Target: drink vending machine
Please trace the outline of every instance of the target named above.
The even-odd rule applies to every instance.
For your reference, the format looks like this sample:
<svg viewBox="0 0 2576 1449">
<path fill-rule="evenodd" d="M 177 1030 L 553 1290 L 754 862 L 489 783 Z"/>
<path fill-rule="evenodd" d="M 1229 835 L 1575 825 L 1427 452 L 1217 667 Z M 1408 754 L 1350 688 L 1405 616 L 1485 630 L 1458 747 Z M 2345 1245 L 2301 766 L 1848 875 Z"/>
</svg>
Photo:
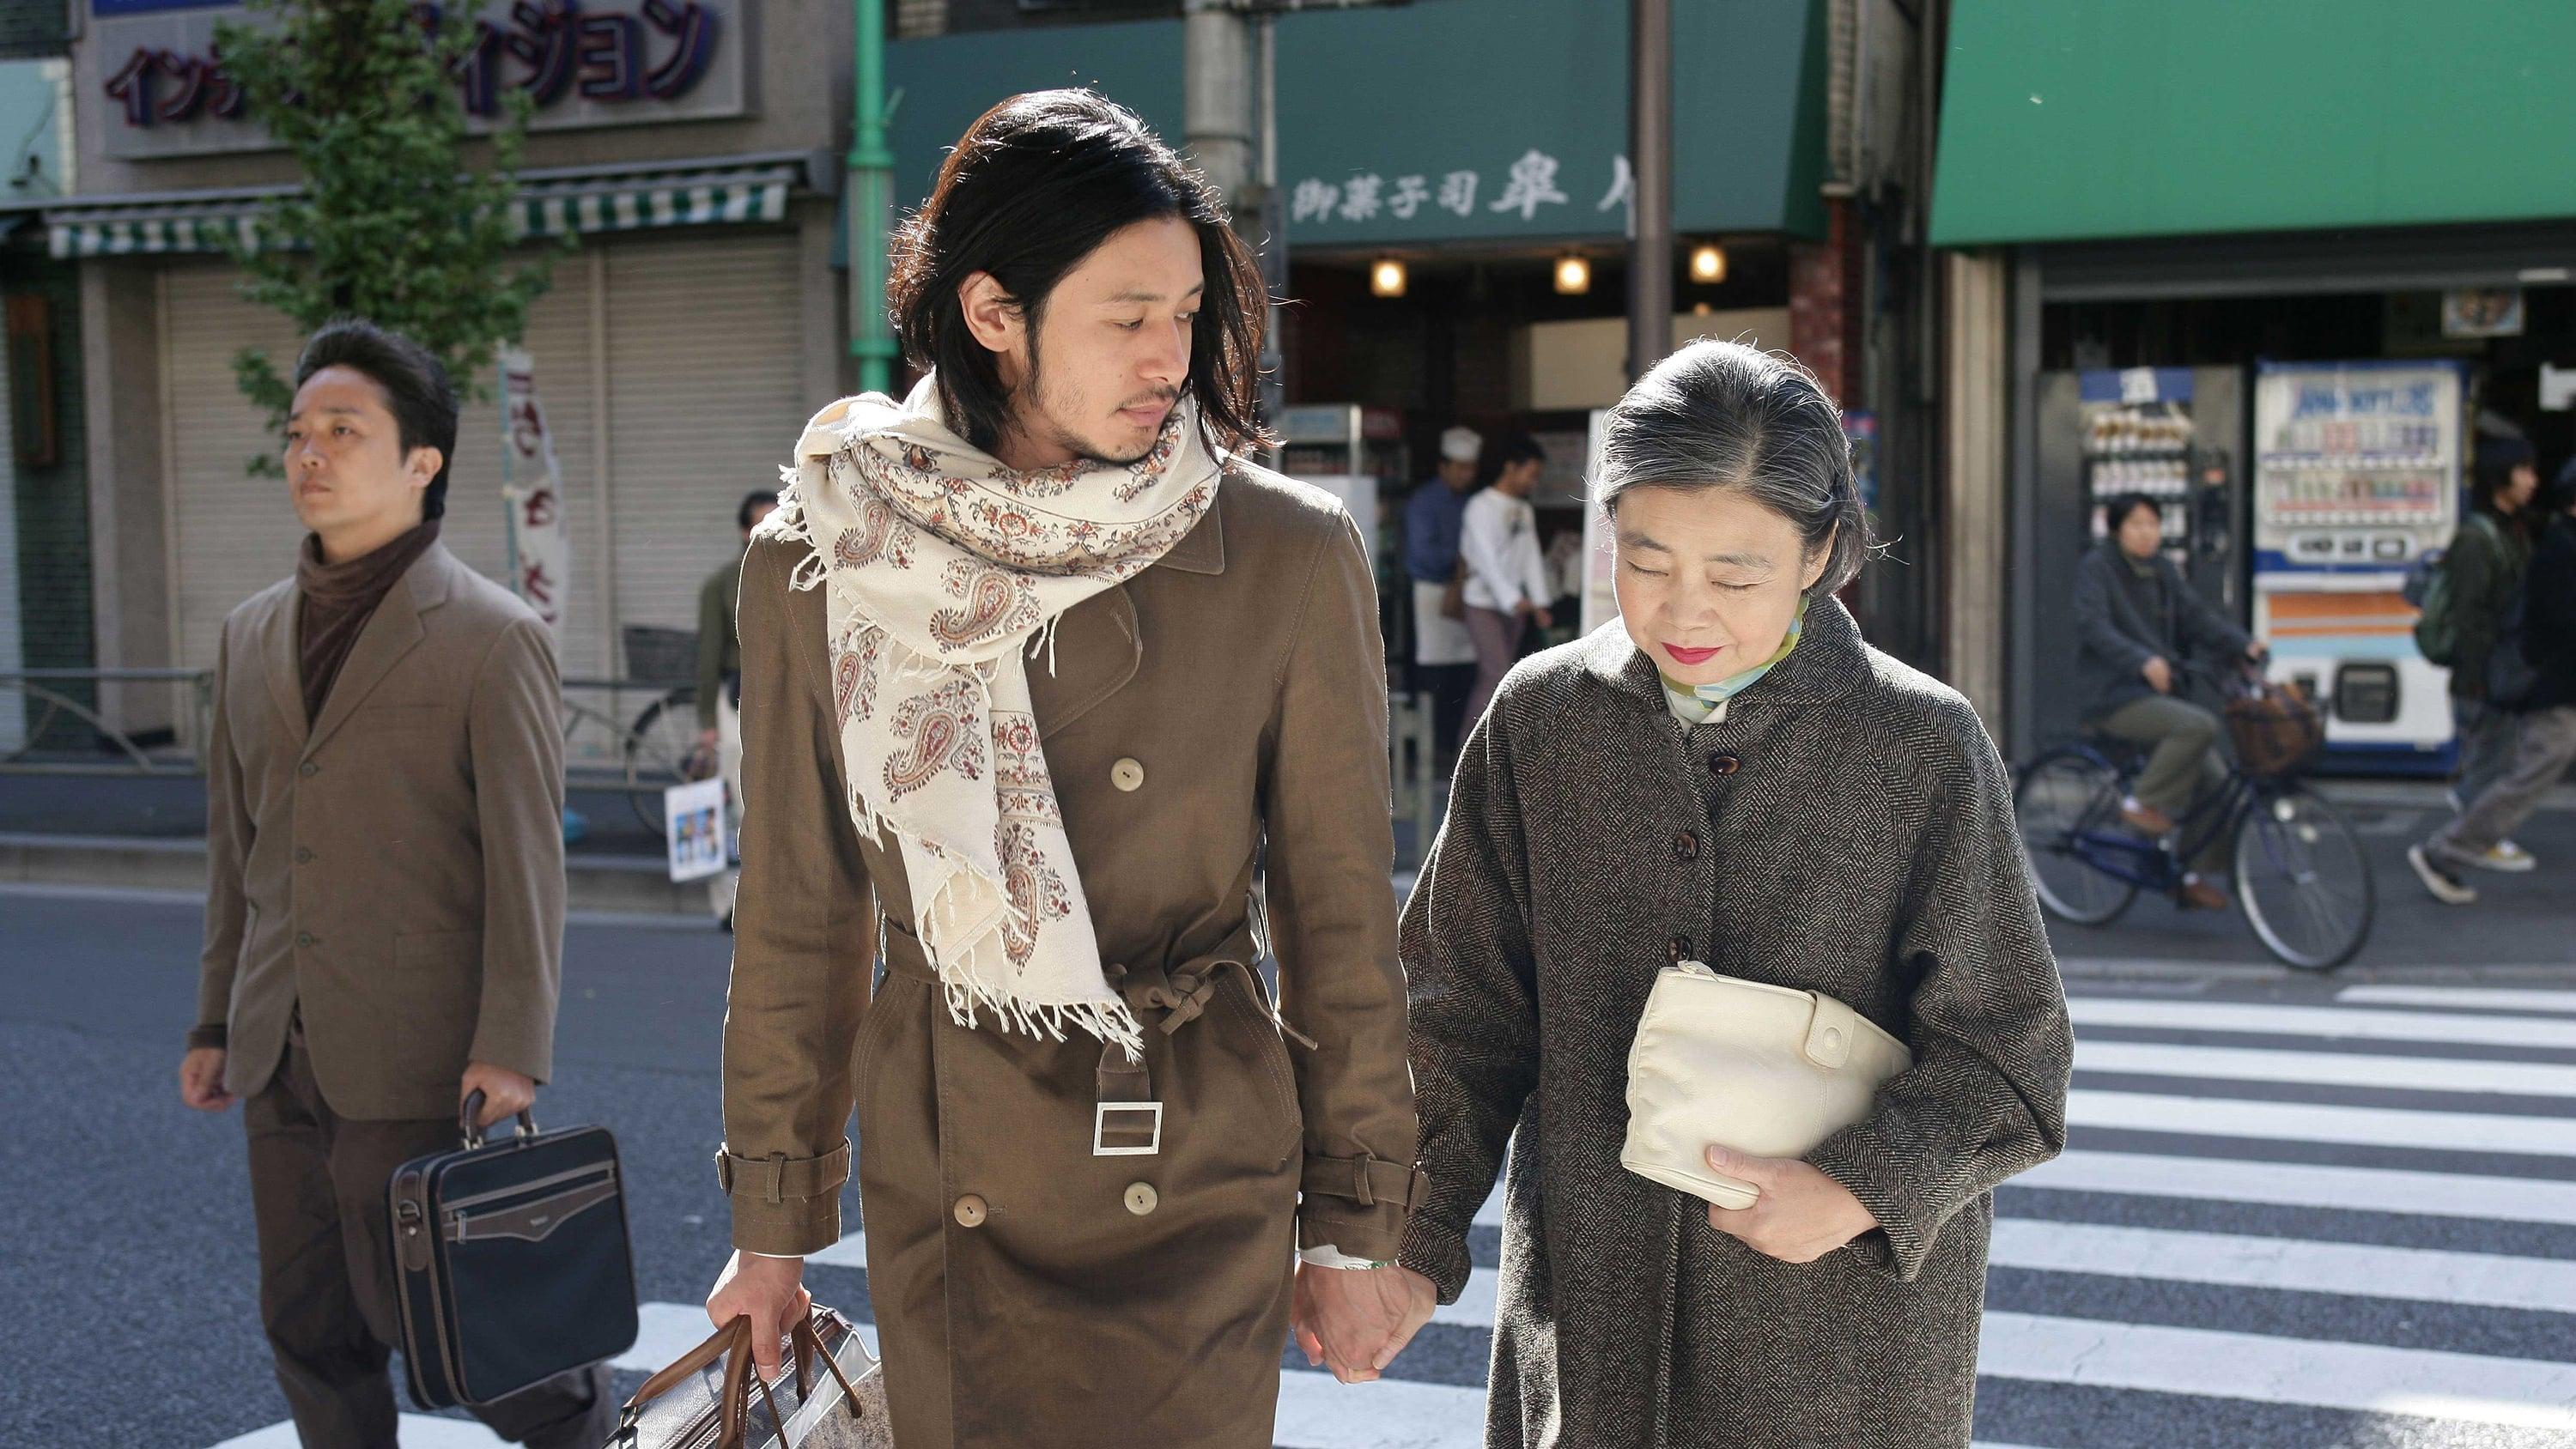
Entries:
<svg viewBox="0 0 2576 1449">
<path fill-rule="evenodd" d="M 2437 775 L 2449 771 L 2455 756 L 2446 671 L 2424 659 L 2413 642 L 2416 612 L 2401 592 L 2409 566 L 2446 545 L 2459 519 L 2464 371 L 2456 360 L 2258 365 L 2255 378 L 2253 627 L 2273 645 L 2271 676 L 2304 685 L 2326 715 L 2326 769 Z"/>
</svg>

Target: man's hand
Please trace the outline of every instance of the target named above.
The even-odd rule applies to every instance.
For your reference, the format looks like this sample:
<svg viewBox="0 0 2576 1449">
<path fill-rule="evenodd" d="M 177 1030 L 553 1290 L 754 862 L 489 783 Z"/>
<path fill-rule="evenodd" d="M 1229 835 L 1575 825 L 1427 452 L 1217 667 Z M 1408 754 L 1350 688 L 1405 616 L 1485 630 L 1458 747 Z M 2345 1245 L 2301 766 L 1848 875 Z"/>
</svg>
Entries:
<svg viewBox="0 0 2576 1449">
<path fill-rule="evenodd" d="M 2251 662 L 2259 665 L 2268 661 L 2271 651 L 2268 641 L 2257 638 L 2249 641 L 2245 651 L 2246 658 Z"/>
<path fill-rule="evenodd" d="M 1513 611 L 1516 617 L 1526 620 L 1532 617 L 1535 612 L 1534 606 L 1527 599 L 1515 600 Z"/>
<path fill-rule="evenodd" d="M 1549 629 L 1553 628 L 1552 612 L 1546 607 L 1535 607 L 1532 616 L 1537 624 L 1542 629 Z"/>
<path fill-rule="evenodd" d="M 1713 1171 L 1755 1185 L 1761 1194 L 1754 1206 L 1735 1211 L 1712 1204 L 1708 1212 L 1712 1226 L 1768 1257 L 1795 1264 L 1811 1263 L 1880 1225 L 1874 1215 L 1838 1182 L 1802 1160 L 1751 1156 L 1712 1144 L 1705 1153 Z"/>
<path fill-rule="evenodd" d="M 2155 657 L 2146 662 L 2141 671 L 2144 678 L 2158 694 L 2171 694 L 2173 687 L 2172 665 L 2163 657 Z"/>
<path fill-rule="evenodd" d="M 179 1069 L 180 1091 L 183 1104 L 191 1109 L 219 1113 L 229 1107 L 235 1099 L 223 1086 L 227 1052 L 221 1047 L 198 1047 L 186 1051 Z"/>
<path fill-rule="evenodd" d="M 776 1376 L 782 1365 L 782 1343 L 794 1325 L 810 1312 L 811 1294 L 801 1286 L 802 1258 L 773 1258 L 736 1250 L 721 1273 L 705 1305 L 711 1322 L 720 1329 L 745 1314 L 751 1318 L 754 1365 L 764 1379 Z"/>
<path fill-rule="evenodd" d="M 479 1089 L 484 1095 L 484 1103 L 475 1127 L 485 1128 L 530 1109 L 535 1099 L 536 1085 L 533 1079 L 509 1069 L 486 1063 L 476 1062 L 468 1065 L 461 1081 L 459 1097 L 460 1112 L 466 1099 Z"/>
<path fill-rule="evenodd" d="M 1301 1262 L 1296 1267 L 1292 1320 L 1295 1341 L 1314 1367 L 1328 1364 L 1338 1381 L 1349 1384 L 1374 1382 L 1434 1313 L 1437 1289 L 1427 1277 L 1398 1265 L 1367 1269 L 1322 1267 Z"/>
</svg>

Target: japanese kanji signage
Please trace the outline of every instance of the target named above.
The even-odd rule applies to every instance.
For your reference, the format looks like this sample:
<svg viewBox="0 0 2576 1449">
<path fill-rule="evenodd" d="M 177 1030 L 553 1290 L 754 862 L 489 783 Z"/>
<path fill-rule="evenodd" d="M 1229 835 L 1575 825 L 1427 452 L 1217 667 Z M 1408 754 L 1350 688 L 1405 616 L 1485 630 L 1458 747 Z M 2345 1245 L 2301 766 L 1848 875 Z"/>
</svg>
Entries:
<svg viewBox="0 0 2576 1449">
<path fill-rule="evenodd" d="M 1447 234 L 1452 228 L 1431 212 L 1447 212 L 1459 219 L 1475 219 L 1481 212 L 1524 224 L 1540 225 L 1561 215 L 1565 223 L 1556 230 L 1578 233 L 1600 231 L 1604 213 L 1612 229 L 1626 231 L 1634 205 L 1634 173 L 1624 154 L 1577 170 L 1596 174 L 1602 184 L 1598 198 L 1571 196 L 1564 187 L 1581 182 L 1557 156 L 1532 147 L 1490 173 L 1476 169 L 1455 169 L 1436 175 L 1417 173 L 1388 176 L 1377 171 L 1358 172 L 1336 181 L 1311 176 L 1289 181 L 1292 236 L 1329 241 L 1337 224 L 1369 224 L 1378 236 L 1393 230 L 1388 224 L 1425 221 L 1425 235 Z"/>
<path fill-rule="evenodd" d="M 422 7 L 427 24 L 459 24 L 471 13 L 476 38 L 456 77 L 469 116 L 487 120 L 500 114 L 507 94 L 524 91 L 535 105 L 532 129 L 551 130 L 741 115 L 747 111 L 748 0 L 490 0 L 476 13 L 473 1 Z M 245 115 L 244 96 L 223 70 L 214 37 L 217 24 L 243 14 L 234 8 L 144 8 L 155 0 L 92 0 L 96 10 L 82 49 L 84 123 L 98 126 L 110 156 L 136 158 L 262 149 L 271 143 Z"/>
<path fill-rule="evenodd" d="M 499 356 L 503 415 L 504 499 L 509 511 L 508 539 L 512 589 L 545 621 L 560 642 L 564 601 L 568 590 L 570 551 L 564 518 L 561 472 L 550 431 L 536 393 L 531 356 L 520 348 L 505 348 Z"/>
</svg>

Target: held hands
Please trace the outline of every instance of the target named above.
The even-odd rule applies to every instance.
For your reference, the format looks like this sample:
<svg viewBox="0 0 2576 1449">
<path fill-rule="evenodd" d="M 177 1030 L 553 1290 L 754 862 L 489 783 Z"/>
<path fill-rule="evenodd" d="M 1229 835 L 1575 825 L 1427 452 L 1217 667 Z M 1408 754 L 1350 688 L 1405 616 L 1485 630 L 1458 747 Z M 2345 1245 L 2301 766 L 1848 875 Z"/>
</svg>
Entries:
<svg viewBox="0 0 2576 1449">
<path fill-rule="evenodd" d="M 2141 670 L 2143 677 L 2158 694 L 2171 694 L 2173 687 L 2173 675 L 2171 663 L 2162 657 L 2149 659 Z"/>
<path fill-rule="evenodd" d="M 484 1104 L 476 1125 L 479 1130 L 531 1109 L 536 1093 L 536 1084 L 533 1079 L 509 1069 L 486 1063 L 469 1063 L 460 1084 L 459 1103 L 461 1110 L 465 1100 L 478 1090 L 484 1094 Z"/>
<path fill-rule="evenodd" d="M 781 1369 L 782 1343 L 795 1324 L 810 1312 L 811 1294 L 801 1286 L 802 1258 L 773 1258 L 736 1250 L 721 1273 L 705 1305 L 711 1322 L 720 1329 L 745 1314 L 751 1318 L 754 1366 L 763 1378 L 774 1378 Z"/>
<path fill-rule="evenodd" d="M 1328 1365 L 1338 1381 L 1347 1384 L 1374 1382 L 1431 1317 L 1436 1303 L 1436 1288 L 1427 1277 L 1399 1265 L 1367 1269 L 1324 1268 L 1301 1262 L 1296 1267 L 1292 1319 L 1295 1341 L 1313 1366 Z"/>
<path fill-rule="evenodd" d="M 183 1104 L 192 1109 L 209 1112 L 220 1112 L 229 1107 L 234 1099 L 223 1085 L 227 1053 L 223 1047 L 199 1047 L 186 1051 L 179 1069 L 180 1091 Z"/>
<path fill-rule="evenodd" d="M 1760 1197 L 1750 1209 L 1730 1210 L 1712 1204 L 1708 1210 L 1711 1225 L 1766 1256 L 1794 1264 L 1814 1262 L 1881 1224 L 1843 1185 L 1813 1166 L 1796 1159 L 1757 1157 L 1712 1144 L 1705 1155 L 1712 1170 L 1759 1187 Z"/>
</svg>

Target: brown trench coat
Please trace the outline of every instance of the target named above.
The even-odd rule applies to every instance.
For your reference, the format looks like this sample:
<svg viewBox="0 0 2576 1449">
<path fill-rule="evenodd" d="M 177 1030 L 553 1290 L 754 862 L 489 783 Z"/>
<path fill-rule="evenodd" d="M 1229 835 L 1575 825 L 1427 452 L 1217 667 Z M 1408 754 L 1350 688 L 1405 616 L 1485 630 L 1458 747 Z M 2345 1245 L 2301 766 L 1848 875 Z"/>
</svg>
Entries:
<svg viewBox="0 0 2576 1449">
<path fill-rule="evenodd" d="M 1209 516 L 1158 564 L 1063 615 L 1051 674 L 1042 653 L 1030 666 L 1036 716 L 1101 946 L 1144 1021 L 1153 1097 L 1166 1103 L 1159 1153 L 1148 1157 L 1093 1154 L 1104 1051 L 1095 1039 L 1046 1040 L 953 1023 L 916 935 L 900 851 L 854 829 L 843 762 L 830 690 L 823 590 L 788 587 L 807 545 L 763 534 L 748 549 L 739 606 L 743 650 L 744 808 L 736 946 L 725 1038 L 725 1155 L 737 1247 L 775 1254 L 811 1253 L 834 1242 L 855 1102 L 871 1299 L 882 1336 L 897 1438 L 909 1449 L 965 1445 L 1270 1445 L 1295 1246 L 1330 1244 L 1358 1257 L 1393 1258 L 1418 1184 L 1404 986 L 1395 951 L 1383 653 L 1367 561 L 1350 517 L 1322 492 L 1244 468 L 1228 474 Z M 1218 964 L 1255 961 L 1266 893 L 1267 945 L 1280 964 L 1277 1018 L 1253 972 Z M 1145 992 L 1165 981 L 1191 1004 L 1167 1011 Z M 886 975 L 869 995 L 880 938 Z M 1318 1045 L 1284 1040 L 1279 1020 Z"/>
</svg>

